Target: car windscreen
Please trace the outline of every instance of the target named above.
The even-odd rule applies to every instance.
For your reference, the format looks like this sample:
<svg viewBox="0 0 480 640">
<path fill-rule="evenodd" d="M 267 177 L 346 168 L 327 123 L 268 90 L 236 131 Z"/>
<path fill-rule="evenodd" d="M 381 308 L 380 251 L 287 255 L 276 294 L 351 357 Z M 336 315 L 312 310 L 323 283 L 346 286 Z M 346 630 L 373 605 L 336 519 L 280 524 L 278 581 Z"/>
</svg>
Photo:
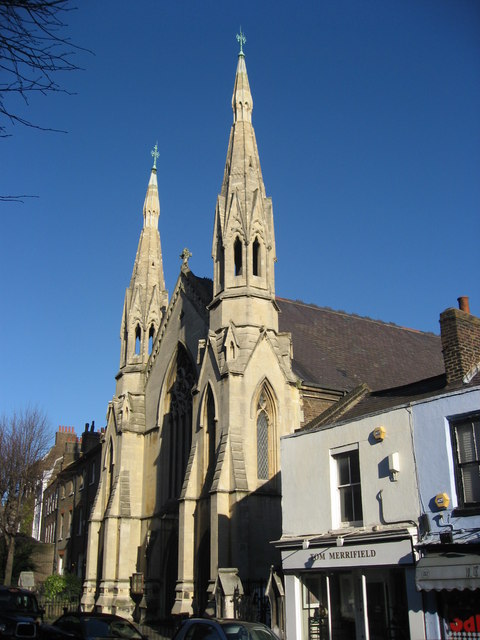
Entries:
<svg viewBox="0 0 480 640">
<path fill-rule="evenodd" d="M 83 620 L 83 624 L 87 635 L 99 638 L 109 638 L 113 637 L 118 638 L 126 638 L 134 640 L 141 640 L 142 638 L 141 634 L 126 620 L 111 620 L 92 617 Z"/>
<path fill-rule="evenodd" d="M 267 627 L 259 626 L 248 626 L 248 628 L 240 623 L 229 622 L 221 624 L 223 630 L 227 636 L 228 640 L 277 640 L 276 636 Z"/>
<path fill-rule="evenodd" d="M 0 610 L 9 610 L 22 611 L 32 613 L 38 613 L 38 607 L 35 598 L 29 594 L 8 591 L 6 592 L 0 592 Z"/>
</svg>

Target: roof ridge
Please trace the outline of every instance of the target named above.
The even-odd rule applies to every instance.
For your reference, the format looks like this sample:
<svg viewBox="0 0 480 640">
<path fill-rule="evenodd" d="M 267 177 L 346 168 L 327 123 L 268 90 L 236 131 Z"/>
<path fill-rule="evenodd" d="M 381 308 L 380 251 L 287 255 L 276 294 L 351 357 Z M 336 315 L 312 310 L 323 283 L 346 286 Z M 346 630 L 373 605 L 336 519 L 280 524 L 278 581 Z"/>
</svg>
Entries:
<svg viewBox="0 0 480 640">
<path fill-rule="evenodd" d="M 276 296 L 276 300 L 314 309 L 321 311 L 325 311 L 342 316 L 349 317 L 353 317 L 362 320 L 402 330 L 424 335 L 429 335 L 433 337 L 439 337 L 439 335 L 429 331 L 424 331 L 417 329 L 402 326 L 390 321 L 386 321 L 372 318 L 368 316 L 363 316 L 356 313 L 343 311 L 344 310 L 336 310 L 327 306 L 320 306 L 314 303 L 307 303 L 303 301 L 284 298 L 280 296 Z"/>
</svg>

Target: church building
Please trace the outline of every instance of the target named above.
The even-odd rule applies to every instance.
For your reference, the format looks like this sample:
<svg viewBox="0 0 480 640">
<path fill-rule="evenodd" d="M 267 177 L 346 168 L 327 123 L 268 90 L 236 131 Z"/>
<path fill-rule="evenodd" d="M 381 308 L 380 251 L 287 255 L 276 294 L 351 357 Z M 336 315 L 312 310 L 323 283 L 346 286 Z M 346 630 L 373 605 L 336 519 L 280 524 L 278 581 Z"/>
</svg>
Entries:
<svg viewBox="0 0 480 640">
<path fill-rule="evenodd" d="M 253 101 L 243 51 L 240 47 L 232 97 L 233 119 L 222 182 L 213 217 L 213 279 L 198 277 L 189 268 L 189 252 L 185 248 L 180 274 L 170 298 L 166 290 L 158 225 L 160 212 L 155 153 L 143 209 L 143 223 L 130 284 L 126 291 L 121 324 L 121 348 L 115 395 L 108 406 L 99 486 L 89 521 L 89 544 L 82 607 L 130 616 L 142 611 L 150 618 L 164 619 L 171 615 L 235 615 L 252 590 L 275 580 L 279 586 L 280 552 L 270 543 L 281 536 L 281 508 L 280 437 L 292 433 L 364 382 L 372 389 L 391 387 L 443 373 L 440 337 L 353 315 L 275 297 L 276 248 L 272 202 L 264 186 L 252 118 Z"/>
</svg>

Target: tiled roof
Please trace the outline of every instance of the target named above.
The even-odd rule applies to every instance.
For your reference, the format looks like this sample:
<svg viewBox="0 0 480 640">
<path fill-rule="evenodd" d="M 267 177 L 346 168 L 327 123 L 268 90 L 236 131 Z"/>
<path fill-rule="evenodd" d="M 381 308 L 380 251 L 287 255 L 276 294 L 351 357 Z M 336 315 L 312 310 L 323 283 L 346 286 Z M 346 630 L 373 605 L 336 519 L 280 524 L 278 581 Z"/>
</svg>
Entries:
<svg viewBox="0 0 480 640">
<path fill-rule="evenodd" d="M 315 429 L 324 426 L 330 426 L 387 410 L 396 407 L 406 405 L 413 402 L 443 394 L 450 390 L 453 390 L 451 386 L 446 386 L 446 375 L 437 376 L 399 387 L 369 393 L 366 387 L 359 387 L 363 392 L 363 394 L 352 392 L 329 409 L 302 427 L 302 431 Z"/>
<path fill-rule="evenodd" d="M 395 387 L 443 374 L 444 370 L 441 341 L 439 336 L 323 307 L 277 297 L 276 301 L 280 309 L 279 320 L 279 331 L 291 333 L 293 342 L 293 371 L 304 383 L 328 389 L 348 392 L 365 382 L 372 391 Z M 211 279 L 197 277 L 190 270 L 186 275 L 206 306 L 212 298 L 213 288 Z"/>
<path fill-rule="evenodd" d="M 412 403 L 476 386 L 480 386 L 480 374 L 466 384 L 459 382 L 447 384 L 446 374 L 437 376 L 402 386 L 368 393 L 368 389 L 363 385 L 350 393 L 330 408 L 299 429 L 305 431 L 331 427 L 335 425 L 348 423 L 352 420 L 379 413 L 397 407 L 408 405 Z"/>
<path fill-rule="evenodd" d="M 350 391 L 362 383 L 366 383 L 371 390 L 390 388 L 439 375 L 444 373 L 441 341 L 439 336 L 410 329 L 360 316 L 300 302 L 276 298 L 280 310 L 279 327 L 281 331 L 291 332 L 293 341 L 294 372 L 306 383 L 319 386 L 323 388 Z"/>
<path fill-rule="evenodd" d="M 184 274 L 190 284 L 194 287 L 198 294 L 205 304 L 207 306 L 212 299 L 213 295 L 213 281 L 209 278 L 204 278 L 196 276 L 192 271 L 188 270 Z"/>
</svg>

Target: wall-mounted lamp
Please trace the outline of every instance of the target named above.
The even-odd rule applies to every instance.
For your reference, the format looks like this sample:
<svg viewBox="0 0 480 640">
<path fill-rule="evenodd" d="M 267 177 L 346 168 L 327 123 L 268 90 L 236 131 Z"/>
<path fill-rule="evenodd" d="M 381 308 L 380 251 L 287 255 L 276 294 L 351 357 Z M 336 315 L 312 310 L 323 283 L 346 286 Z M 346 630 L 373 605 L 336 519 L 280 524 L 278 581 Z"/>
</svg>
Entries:
<svg viewBox="0 0 480 640">
<path fill-rule="evenodd" d="M 373 438 L 377 441 L 383 441 L 385 437 L 386 433 L 386 430 L 384 426 L 378 426 L 380 427 L 376 427 L 373 431 Z"/>
<path fill-rule="evenodd" d="M 398 481 L 398 474 L 400 470 L 399 456 L 399 452 L 394 452 L 388 456 L 388 461 L 390 477 L 391 481 Z"/>
<path fill-rule="evenodd" d="M 339 535 L 336 539 L 336 546 L 338 547 L 342 547 L 344 544 L 344 537 L 340 536 Z"/>
<path fill-rule="evenodd" d="M 302 542 L 302 546 L 303 550 L 307 550 L 308 549 L 310 545 L 310 541 L 308 539 L 304 539 Z"/>
</svg>

